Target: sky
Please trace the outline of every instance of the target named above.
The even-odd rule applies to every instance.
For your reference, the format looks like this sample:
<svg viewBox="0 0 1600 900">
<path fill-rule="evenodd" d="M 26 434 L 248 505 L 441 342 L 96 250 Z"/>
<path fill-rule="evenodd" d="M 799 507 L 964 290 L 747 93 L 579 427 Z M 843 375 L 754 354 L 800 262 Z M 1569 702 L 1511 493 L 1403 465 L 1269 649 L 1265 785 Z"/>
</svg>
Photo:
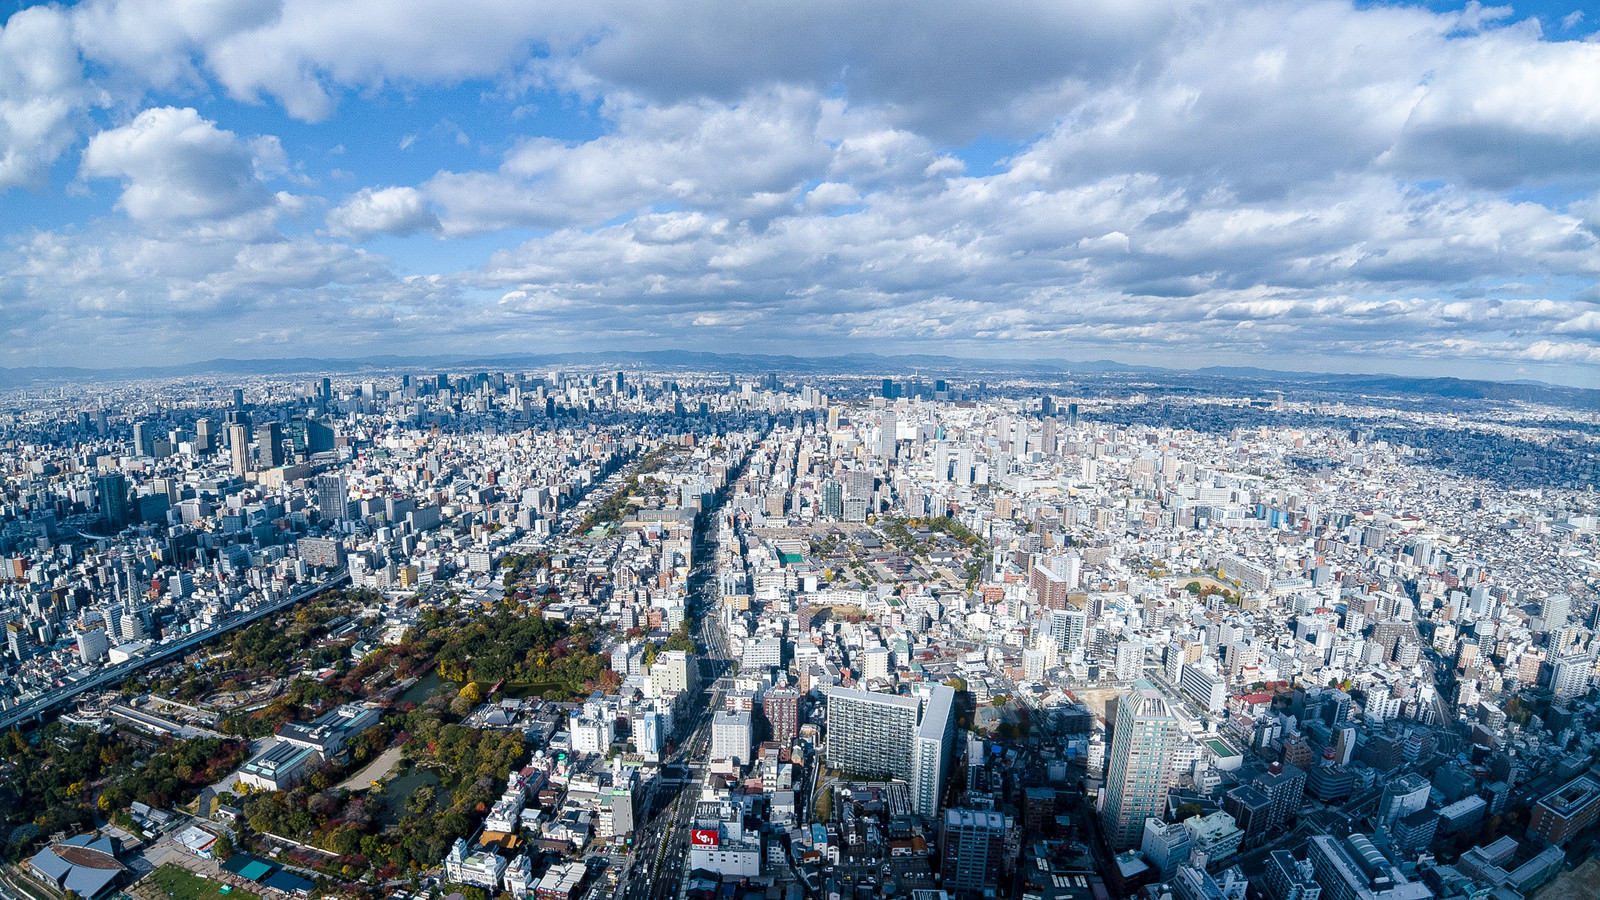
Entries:
<svg viewBox="0 0 1600 900">
<path fill-rule="evenodd" d="M 72 5 L 0 5 L 0 365 L 116 366 L 259 357 L 669 349 L 809 355 L 872 352 L 1479 377 L 1600 386 L 1600 10 L 1577 0 L 1499 6 L 1238 0 L 646 2 L 635 0 L 92 0 Z"/>
</svg>

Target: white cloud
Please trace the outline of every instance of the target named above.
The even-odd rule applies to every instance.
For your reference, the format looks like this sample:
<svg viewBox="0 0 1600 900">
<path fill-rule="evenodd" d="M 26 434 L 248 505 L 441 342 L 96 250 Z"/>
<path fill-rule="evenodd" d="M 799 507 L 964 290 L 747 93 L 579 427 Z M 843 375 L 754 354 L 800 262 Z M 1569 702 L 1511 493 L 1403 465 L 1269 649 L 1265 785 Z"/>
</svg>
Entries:
<svg viewBox="0 0 1600 900">
<path fill-rule="evenodd" d="M 16 12 L 0 29 L 0 193 L 11 187 L 41 187 L 53 162 L 73 141 L 80 121 L 92 99 L 90 87 L 84 83 L 70 24 L 64 12 L 54 7 L 35 7 Z"/>
<path fill-rule="evenodd" d="M 1440 13 L 1404 6 L 1204 0 L 1072 3 L 1008 0 L 956 10 L 903 0 L 754 6 L 733 0 L 667 5 L 598 0 L 533 5 L 515 0 L 170 0 L 89 0 L 72 8 L 36 7 L 14 15 L 0 34 L 0 187 L 44 184 L 52 164 L 106 118 L 81 155 L 81 177 L 121 179 L 120 217 L 69 240 L 71 254 L 13 235 L 30 302 L 60 291 L 63 308 L 223 309 L 234 290 L 264 337 L 282 329 L 262 311 L 285 302 L 332 334 L 380 325 L 402 336 L 429 327 L 462 339 L 527 333 L 673 342 L 695 335 L 812 342 L 899 340 L 973 348 L 988 340 L 1052 353 L 1069 345 L 1166 354 L 1179 346 L 1355 356 L 1425 352 L 1587 363 L 1581 346 L 1598 338 L 1587 299 L 1600 294 L 1600 43 L 1553 39 L 1499 6 Z M 282 143 L 244 120 L 222 94 L 318 122 L 315 147 L 350 146 L 341 170 L 308 171 L 332 150 L 291 166 Z M 419 260 L 459 260 L 403 279 L 339 239 L 437 234 Z M 492 232 L 514 228 L 547 232 L 481 262 Z M 334 180 L 343 200 L 272 193 L 283 176 L 307 190 Z M 361 133 L 367 103 L 395 111 L 378 138 Z M 442 118 L 436 89 L 471 81 Z"/>
<path fill-rule="evenodd" d="M 273 198 L 257 176 L 258 153 L 265 153 L 265 166 L 282 165 L 282 153 L 275 141 L 258 142 L 254 148 L 231 131 L 222 130 L 191 108 L 160 107 L 143 111 L 130 124 L 94 135 L 83 155 L 83 176 L 122 178 L 125 187 L 117 205 L 135 220 L 186 220 L 227 218 L 272 204 Z"/>
<path fill-rule="evenodd" d="M 439 220 L 429 209 L 421 193 L 411 187 L 390 187 L 381 189 L 365 188 L 328 213 L 328 223 L 330 230 L 337 235 L 365 238 L 377 234 L 407 235 L 422 231 L 431 231 L 439 229 Z"/>
</svg>

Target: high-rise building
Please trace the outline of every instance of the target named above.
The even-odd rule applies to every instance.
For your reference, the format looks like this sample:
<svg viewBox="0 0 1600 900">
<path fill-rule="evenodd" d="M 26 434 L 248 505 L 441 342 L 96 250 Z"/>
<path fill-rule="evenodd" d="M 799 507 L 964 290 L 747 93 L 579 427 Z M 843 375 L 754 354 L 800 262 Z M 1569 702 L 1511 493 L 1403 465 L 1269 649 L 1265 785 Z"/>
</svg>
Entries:
<svg viewBox="0 0 1600 900">
<path fill-rule="evenodd" d="M 1563 593 L 1556 593 L 1543 599 L 1540 606 L 1540 618 L 1544 620 L 1546 630 L 1554 631 L 1565 625 L 1570 614 L 1571 608 L 1571 598 L 1569 594 Z"/>
<path fill-rule="evenodd" d="M 135 422 L 133 426 L 133 448 L 136 455 L 145 456 L 153 456 L 155 452 L 155 445 L 157 434 L 157 426 L 150 422 Z"/>
<path fill-rule="evenodd" d="M 5 629 L 7 653 L 15 659 L 20 660 L 25 659 L 31 652 L 31 642 L 27 627 L 23 622 L 13 621 L 6 624 Z"/>
<path fill-rule="evenodd" d="M 320 513 L 324 520 L 337 521 L 348 518 L 349 499 L 344 475 L 335 473 L 325 473 L 317 476 L 315 480 L 315 492 Z"/>
<path fill-rule="evenodd" d="M 1062 609 L 1055 609 L 1048 612 L 1044 620 L 1046 634 L 1064 656 L 1070 656 L 1083 646 L 1087 622 L 1087 611 L 1073 607 Z"/>
<path fill-rule="evenodd" d="M 722 710 L 714 715 L 712 725 L 711 758 L 730 760 L 742 768 L 751 762 L 753 739 L 750 713 L 745 711 L 734 711 Z"/>
<path fill-rule="evenodd" d="M 198 452 L 205 453 L 214 451 L 217 441 L 217 433 L 215 424 L 209 417 L 202 417 L 196 421 L 195 430 L 195 447 Z"/>
<path fill-rule="evenodd" d="M 131 517 L 126 476 L 119 472 L 111 472 L 96 477 L 100 515 L 106 519 L 112 530 L 119 530 L 129 523 Z"/>
<path fill-rule="evenodd" d="M 822 483 L 821 492 L 821 503 L 820 514 L 825 517 L 842 518 L 844 514 L 844 492 L 842 483 L 836 479 L 828 478 Z"/>
<path fill-rule="evenodd" d="M 669 650 L 659 654 L 649 671 L 649 676 L 655 696 L 668 697 L 684 691 L 697 689 L 699 682 L 699 668 L 695 655 L 679 650 Z"/>
<path fill-rule="evenodd" d="M 336 438 L 333 428 L 315 418 L 308 418 L 305 422 L 305 444 L 307 452 L 312 454 L 335 450 Z"/>
<path fill-rule="evenodd" d="M 1005 817 L 996 811 L 959 808 L 951 808 L 945 813 L 939 835 L 941 859 L 941 887 L 956 897 L 980 895 L 986 890 L 997 886 L 1004 867 L 1006 826 Z"/>
<path fill-rule="evenodd" d="M 766 691 L 763 697 L 763 711 L 771 728 L 773 739 L 781 744 L 791 744 L 798 734 L 799 720 L 799 694 L 795 690 L 784 688 L 776 688 Z"/>
<path fill-rule="evenodd" d="M 945 685 L 939 684 L 934 686 L 924 702 L 913 745 L 913 766 L 911 782 L 912 805 L 915 812 L 931 821 L 936 821 L 941 803 L 954 737 L 955 714 L 953 708 L 956 691 Z"/>
<path fill-rule="evenodd" d="M 79 623 L 74 626 L 74 633 L 77 637 L 80 662 L 86 665 L 94 664 L 107 655 L 109 648 L 109 643 L 105 630 L 97 626 L 89 626 Z"/>
<path fill-rule="evenodd" d="M 828 695 L 826 725 L 827 766 L 857 777 L 895 777 L 911 781 L 913 766 L 913 748 L 921 703 L 914 697 L 835 687 Z"/>
<path fill-rule="evenodd" d="M 262 422 L 256 429 L 256 437 L 259 448 L 259 454 L 263 465 L 269 468 L 276 468 L 285 465 L 285 457 L 283 449 L 283 436 L 281 423 L 275 422 Z"/>
<path fill-rule="evenodd" d="M 1166 797 L 1174 777 L 1173 760 L 1180 738 L 1179 724 L 1160 691 L 1141 679 L 1119 701 L 1107 766 L 1106 782 L 1102 792 L 1101 823 L 1108 845 L 1117 852 L 1139 846 L 1145 819 L 1164 816 Z"/>
<path fill-rule="evenodd" d="M 252 469 L 250 456 L 249 435 L 249 427 L 243 424 L 230 424 L 227 429 L 232 470 L 235 475 L 242 477 L 249 473 Z"/>
</svg>

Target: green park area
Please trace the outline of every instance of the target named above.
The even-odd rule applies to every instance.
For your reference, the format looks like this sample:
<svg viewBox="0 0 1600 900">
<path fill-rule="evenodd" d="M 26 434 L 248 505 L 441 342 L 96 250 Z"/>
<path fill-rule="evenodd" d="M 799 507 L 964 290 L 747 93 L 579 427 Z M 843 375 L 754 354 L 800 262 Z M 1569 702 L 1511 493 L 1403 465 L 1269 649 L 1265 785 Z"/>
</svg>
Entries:
<svg viewBox="0 0 1600 900">
<path fill-rule="evenodd" d="M 259 896 L 239 888 L 234 888 L 195 874 L 174 865 L 166 864 L 157 869 L 146 878 L 144 895 L 158 897 L 163 893 L 171 900 L 215 900 L 225 894 L 231 900 L 260 900 Z"/>
</svg>

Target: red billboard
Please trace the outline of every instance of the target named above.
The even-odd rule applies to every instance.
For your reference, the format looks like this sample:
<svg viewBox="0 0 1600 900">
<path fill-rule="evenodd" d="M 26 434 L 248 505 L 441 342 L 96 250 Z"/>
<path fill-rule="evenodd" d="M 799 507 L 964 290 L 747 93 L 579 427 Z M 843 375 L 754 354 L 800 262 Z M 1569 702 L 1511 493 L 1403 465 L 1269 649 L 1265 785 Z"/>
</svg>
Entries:
<svg viewBox="0 0 1600 900">
<path fill-rule="evenodd" d="M 714 847 L 718 846 L 718 832 L 714 829 L 693 829 L 691 835 L 691 842 L 694 847 Z"/>
</svg>

